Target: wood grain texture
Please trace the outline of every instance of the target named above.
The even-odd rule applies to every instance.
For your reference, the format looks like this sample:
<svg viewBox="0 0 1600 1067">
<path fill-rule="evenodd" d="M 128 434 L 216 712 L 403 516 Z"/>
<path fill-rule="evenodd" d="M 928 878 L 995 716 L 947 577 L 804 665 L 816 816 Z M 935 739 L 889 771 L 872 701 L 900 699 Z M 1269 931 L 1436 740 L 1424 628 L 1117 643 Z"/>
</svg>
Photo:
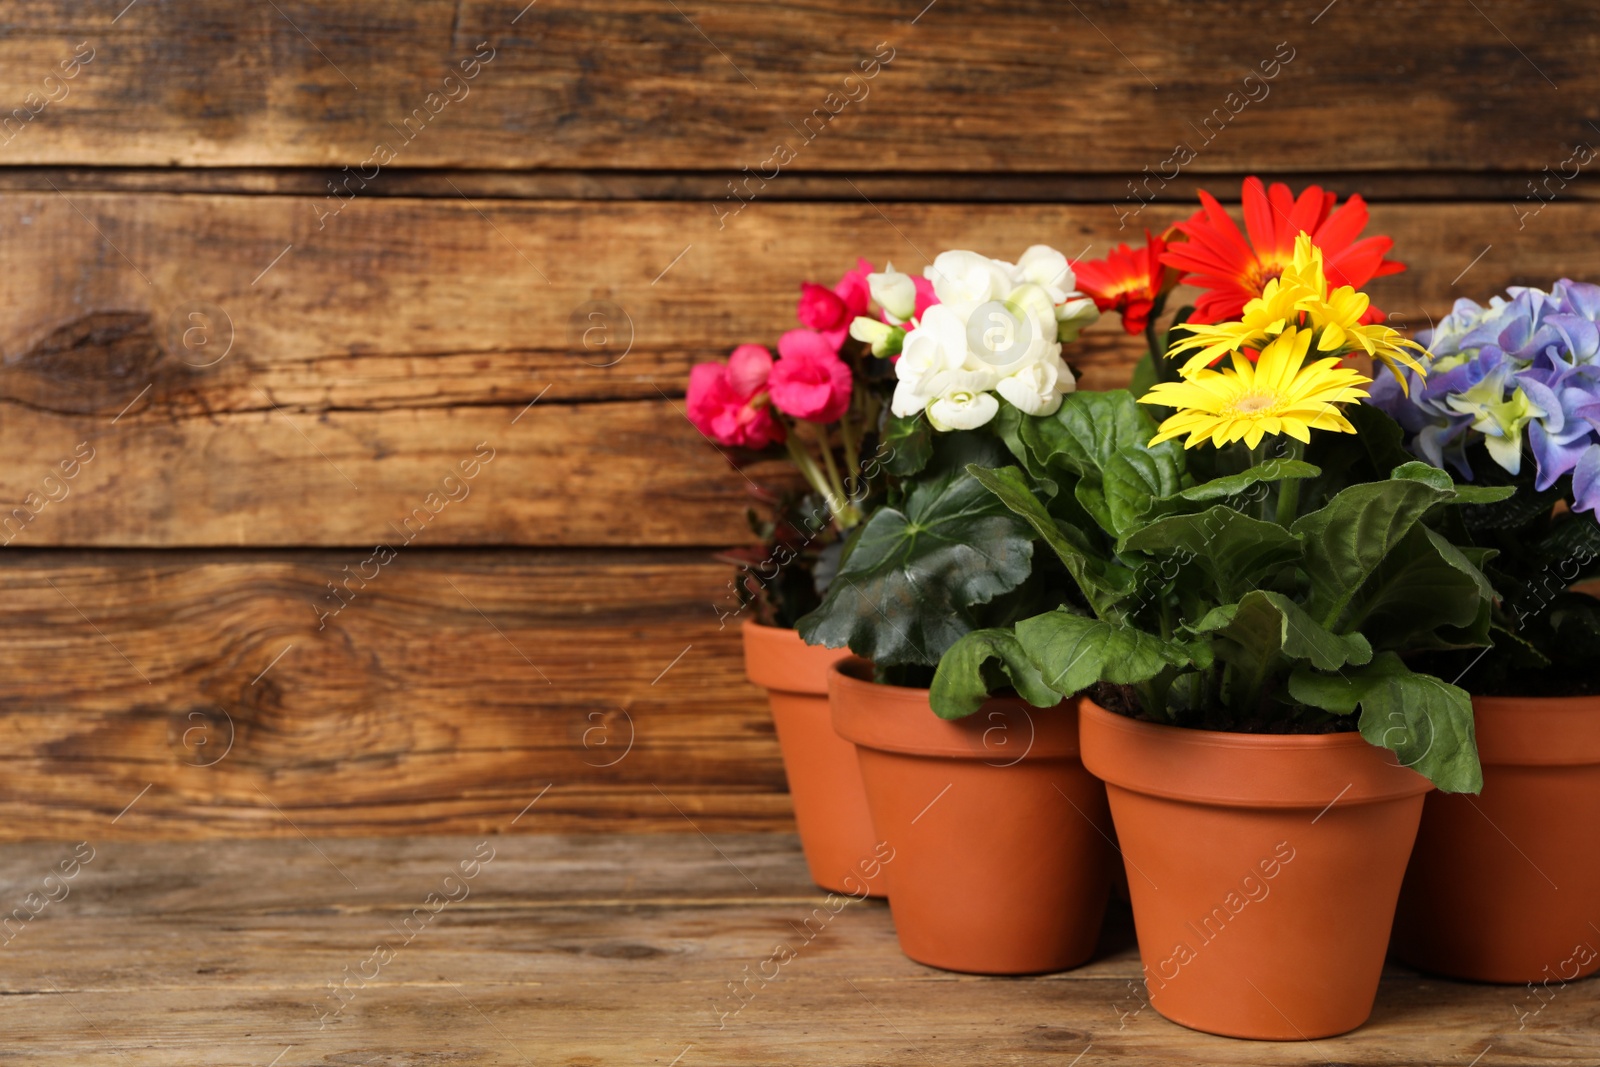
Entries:
<svg viewBox="0 0 1600 1067">
<path fill-rule="evenodd" d="M 1565 986 L 1519 1029 L 1526 989 L 1433 980 L 1396 967 L 1386 971 L 1372 1019 L 1353 1034 L 1303 1044 L 1233 1041 L 1184 1030 L 1140 1006 L 1137 957 L 1126 912 L 1114 907 L 1095 960 L 1075 971 L 1040 978 L 997 979 L 940 972 L 911 962 L 898 951 L 888 910 L 880 901 L 830 907 L 808 881 L 795 839 L 790 835 L 496 836 L 334 840 L 179 843 L 104 842 L 87 832 L 93 858 L 80 866 L 68 892 L 11 935 L 0 980 L 0 1063 L 54 1065 L 105 1059 L 137 1065 L 305 1065 L 395 1063 L 422 1065 L 677 1063 L 682 1067 L 766 1065 L 1068 1063 L 1270 1065 L 1478 1063 L 1482 1067 L 1591 1063 L 1600 1007 L 1594 982 Z M 73 848 L 39 843 L 0 850 L 0 901 L 21 901 Z M 420 924 L 415 912 L 461 861 L 493 854 L 448 892 L 457 899 Z M 773 982 L 750 981 L 741 1011 L 728 988 L 758 971 L 781 943 L 795 952 Z M 393 951 L 374 979 L 351 981 L 340 1013 L 327 985 L 364 970 L 379 944 Z"/>
<path fill-rule="evenodd" d="M 548 200 L 629 200 L 722 201 L 728 197 L 727 181 L 743 177 L 738 171 L 579 169 L 519 170 L 395 168 L 359 189 L 362 196 Z M 1128 181 L 1143 178 L 1138 172 L 1113 174 L 998 172 L 902 171 L 786 174 L 771 199 L 787 201 L 875 201 L 982 203 L 1115 203 L 1129 198 Z M 128 167 L 17 166 L 0 168 L 0 192 L 115 192 L 268 195 L 327 197 L 328 171 L 310 167 Z M 1327 171 L 1263 172 L 1264 179 L 1289 178 L 1297 188 L 1309 184 L 1359 192 L 1369 203 L 1447 201 L 1523 201 L 1531 209 L 1530 183 L 1550 177 L 1541 171 Z M 1248 172 L 1184 172 L 1174 178 L 1139 190 L 1142 197 L 1181 208 L 1195 203 L 1198 189 L 1206 189 L 1224 203 L 1238 203 L 1240 183 Z M 1600 186 L 1572 180 L 1562 188 L 1553 178 L 1541 198 L 1600 200 Z"/>
<path fill-rule="evenodd" d="M 428 544 L 715 545 L 745 540 L 746 482 L 682 417 L 681 394 L 689 365 L 751 339 L 770 343 L 791 324 L 798 278 L 834 279 L 857 253 L 914 270 L 939 248 L 968 246 L 1008 255 L 1042 239 L 1076 255 L 1097 255 L 1127 236 L 1110 205 L 759 202 L 720 225 L 709 205 L 698 203 L 356 199 L 323 225 L 307 198 L 54 193 L 0 195 L 0 257 L 15 267 L 0 276 L 0 401 L 9 402 L 0 437 L 0 502 L 22 503 L 52 467 L 86 441 L 96 450 L 71 498 L 49 508 L 16 537 L 16 545 L 370 545 L 393 531 L 480 441 L 497 451 L 473 497 L 428 529 Z M 1393 204 L 1374 207 L 1374 230 L 1391 233 L 1411 271 L 1374 283 L 1373 298 L 1401 324 L 1422 327 L 1460 295 L 1493 293 L 1506 284 L 1600 275 L 1600 205 L 1559 201 L 1524 219 L 1506 204 Z M 1090 389 L 1123 383 L 1139 347 L 1108 320 L 1066 353 Z M 1152 205 L 1138 221 L 1162 228 L 1183 212 Z"/>
<path fill-rule="evenodd" d="M 1103 0 L 1066 7 L 1041 0 L 934 5 L 885 0 L 774 5 L 716 0 L 673 6 L 638 0 L 526 6 L 521 0 L 346 0 L 255 5 L 214 0 L 86 9 L 67 0 L 26 0 L 8 5 L 0 53 L 0 102 L 32 112 L 3 149 L 7 163 L 358 166 L 381 142 L 395 142 L 399 165 L 438 167 L 760 168 L 782 142 L 796 153 L 790 171 L 875 170 L 1136 172 L 1159 168 L 1179 142 L 1192 146 L 1192 169 L 1538 169 L 1563 159 L 1575 141 L 1591 139 L 1584 103 L 1600 89 L 1600 15 L 1582 4 L 1402 2 L 1385 5 L 1379 33 L 1368 10 L 1273 0 L 1238 3 Z M 58 89 L 44 83 L 82 44 L 93 58 Z M 470 82 L 444 83 L 465 58 L 493 54 Z M 894 56 L 870 81 L 845 82 L 874 53 Z M 1275 57 L 1293 57 L 1267 82 L 1259 74 Z M 404 120 L 419 113 L 424 123 L 406 140 Z M 1419 144 L 1415 130 L 1449 131 Z"/>
<path fill-rule="evenodd" d="M 91 832 L 121 837 L 478 832 L 509 820 L 547 788 L 521 829 L 753 829 L 791 826 L 783 774 L 763 693 L 745 681 L 735 618 L 726 620 L 728 570 L 698 554 L 445 552 L 401 548 L 388 565 L 362 568 L 367 552 L 293 554 L 9 553 L 0 557 L 0 628 L 0 838 L 13 839 Z M 370 583 L 345 578 L 377 570 Z"/>
</svg>

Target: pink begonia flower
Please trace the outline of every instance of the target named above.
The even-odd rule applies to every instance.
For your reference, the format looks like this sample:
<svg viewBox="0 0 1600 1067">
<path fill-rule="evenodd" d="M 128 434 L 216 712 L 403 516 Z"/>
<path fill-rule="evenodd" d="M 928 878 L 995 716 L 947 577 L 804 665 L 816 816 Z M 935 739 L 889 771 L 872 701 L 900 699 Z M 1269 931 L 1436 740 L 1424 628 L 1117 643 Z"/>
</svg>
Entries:
<svg viewBox="0 0 1600 1067">
<path fill-rule="evenodd" d="M 853 383 L 850 367 L 840 359 L 825 335 L 812 330 L 794 330 L 783 334 L 778 345 L 780 357 L 771 370 L 768 387 L 773 405 L 793 417 L 816 423 L 831 423 L 840 418 L 850 405 Z"/>
<path fill-rule="evenodd" d="M 763 346 L 747 344 L 736 347 L 727 363 L 702 363 L 692 368 L 687 391 L 687 418 L 702 433 L 721 445 L 760 449 L 785 439 L 784 426 L 775 419 L 766 403 L 766 390 L 773 365 L 771 353 Z"/>
<path fill-rule="evenodd" d="M 809 282 L 802 283 L 800 299 L 797 306 L 797 319 L 803 325 L 822 334 L 837 352 L 848 334 L 849 326 L 855 317 L 866 312 L 870 299 L 867 275 L 872 270 L 871 263 L 860 257 L 857 268 L 846 273 L 832 290 Z"/>
</svg>

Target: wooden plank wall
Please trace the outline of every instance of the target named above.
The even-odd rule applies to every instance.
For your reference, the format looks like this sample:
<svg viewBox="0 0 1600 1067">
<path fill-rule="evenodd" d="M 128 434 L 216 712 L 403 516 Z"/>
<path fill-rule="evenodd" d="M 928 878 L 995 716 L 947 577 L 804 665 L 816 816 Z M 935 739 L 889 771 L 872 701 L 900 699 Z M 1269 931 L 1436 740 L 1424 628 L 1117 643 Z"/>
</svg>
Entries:
<svg viewBox="0 0 1600 1067">
<path fill-rule="evenodd" d="M 1600 185 L 1587 169 L 1600 135 L 1600 11 L 1580 3 L 1300 0 L 735 2 L 731 0 L 274 0 L 16 0 L 0 9 L 0 506 L 0 838 L 487 832 L 541 796 L 516 829 L 784 829 L 791 816 L 761 694 L 744 682 L 736 634 L 712 610 L 729 576 L 710 554 L 745 538 L 746 484 L 680 415 L 689 365 L 788 328 L 800 279 L 833 280 L 858 254 L 915 270 L 938 248 L 966 246 L 1009 255 L 1038 240 L 1087 257 L 1184 214 L 1199 186 L 1233 199 L 1245 172 L 1363 192 L 1411 270 L 1372 287 L 1397 322 L 1421 326 L 1460 296 L 1565 274 L 1600 278 Z M 1136 350 L 1107 322 L 1071 354 L 1090 387 L 1120 384 Z M 328 587 L 354 572 L 368 579 L 342 607 Z"/>
</svg>

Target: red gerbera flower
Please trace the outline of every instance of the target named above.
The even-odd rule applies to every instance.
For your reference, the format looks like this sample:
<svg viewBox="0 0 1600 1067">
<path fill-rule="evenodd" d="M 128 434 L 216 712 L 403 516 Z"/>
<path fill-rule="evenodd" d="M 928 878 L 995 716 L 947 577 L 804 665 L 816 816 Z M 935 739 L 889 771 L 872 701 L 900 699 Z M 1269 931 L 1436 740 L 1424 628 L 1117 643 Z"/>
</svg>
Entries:
<svg viewBox="0 0 1600 1067">
<path fill-rule="evenodd" d="M 1247 301 L 1261 294 L 1267 281 L 1280 276 L 1285 266 L 1292 262 L 1295 238 L 1304 231 L 1322 251 L 1329 287 L 1350 286 L 1359 289 L 1373 278 L 1403 271 L 1406 265 L 1383 257 L 1394 245 L 1388 236 L 1359 237 L 1369 218 L 1365 201 L 1356 194 L 1335 211 L 1336 194 L 1312 185 L 1296 198 L 1279 182 L 1268 188 L 1254 175 L 1244 180 L 1242 198 L 1248 241 L 1214 197 L 1201 190 L 1202 210 L 1175 228 L 1189 240 L 1169 245 L 1162 262 L 1188 273 L 1183 280 L 1207 290 L 1197 300 L 1191 322 L 1209 324 L 1239 319 Z M 1362 319 L 1367 323 L 1383 321 L 1383 313 L 1373 306 Z"/>
<path fill-rule="evenodd" d="M 1178 271 L 1163 266 L 1163 254 L 1167 247 L 1161 237 L 1153 236 L 1146 230 L 1146 244 L 1137 250 L 1121 243 L 1103 259 L 1081 262 L 1074 268 L 1079 289 L 1094 300 L 1098 309 L 1104 311 L 1115 309 L 1121 313 L 1123 327 L 1128 334 L 1138 334 L 1144 330 L 1156 301 L 1176 284 Z"/>
</svg>

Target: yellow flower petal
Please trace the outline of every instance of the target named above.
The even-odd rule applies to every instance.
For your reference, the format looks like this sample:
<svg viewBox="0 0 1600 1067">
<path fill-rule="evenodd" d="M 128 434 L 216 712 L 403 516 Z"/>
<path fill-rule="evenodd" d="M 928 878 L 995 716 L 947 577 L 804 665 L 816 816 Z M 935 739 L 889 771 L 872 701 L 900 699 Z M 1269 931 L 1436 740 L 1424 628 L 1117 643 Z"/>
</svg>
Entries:
<svg viewBox="0 0 1600 1067">
<path fill-rule="evenodd" d="M 1186 435 L 1185 448 L 1191 448 L 1208 440 L 1217 448 L 1241 439 L 1253 449 L 1267 436 L 1285 434 L 1307 442 L 1311 428 L 1354 433 L 1354 429 L 1335 405 L 1359 401 L 1371 380 L 1353 368 L 1341 366 L 1336 358 L 1321 358 L 1307 365 L 1315 331 L 1290 327 L 1266 344 L 1254 362 L 1234 351 L 1228 368 L 1215 370 L 1199 367 L 1180 381 L 1155 384 L 1139 401 L 1179 409 L 1161 424 L 1151 445 Z"/>
</svg>

